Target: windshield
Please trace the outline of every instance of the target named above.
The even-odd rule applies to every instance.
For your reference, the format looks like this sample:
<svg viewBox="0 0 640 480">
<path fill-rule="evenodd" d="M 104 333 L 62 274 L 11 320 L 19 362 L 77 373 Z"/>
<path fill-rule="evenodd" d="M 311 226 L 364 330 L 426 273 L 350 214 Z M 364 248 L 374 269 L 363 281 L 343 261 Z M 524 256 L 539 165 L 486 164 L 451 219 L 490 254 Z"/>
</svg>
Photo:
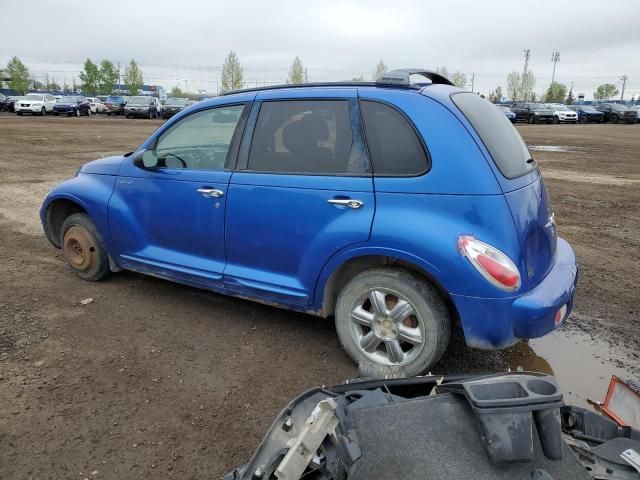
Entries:
<svg viewBox="0 0 640 480">
<path fill-rule="evenodd" d="M 165 105 L 170 105 L 181 106 L 186 105 L 187 101 L 187 100 L 183 98 L 171 97 L 166 100 Z"/>
<path fill-rule="evenodd" d="M 541 104 L 529 104 L 530 109 L 533 110 L 542 110 L 549 109 L 549 107 L 545 105 Z"/>
<path fill-rule="evenodd" d="M 535 164 L 527 147 L 521 136 L 504 114 L 495 108 L 493 104 L 474 93 L 460 93 L 451 95 L 451 99 L 469 121 L 485 145 L 502 174 L 507 178 L 512 179 L 528 173 L 536 168 Z"/>
<path fill-rule="evenodd" d="M 67 96 L 68 97 L 63 97 L 58 100 L 57 103 L 74 103 L 78 102 L 77 97 Z"/>
<path fill-rule="evenodd" d="M 570 109 L 567 106 L 563 105 L 552 105 L 552 108 L 557 111 L 565 111 Z"/>
<path fill-rule="evenodd" d="M 507 112 L 511 112 L 511 109 L 509 107 L 505 106 L 498 106 L 502 111 Z"/>
<path fill-rule="evenodd" d="M 618 110 L 623 111 L 628 109 L 628 107 L 626 105 L 614 104 L 612 105 L 615 110 Z"/>
<path fill-rule="evenodd" d="M 123 97 L 119 96 L 108 96 L 106 100 L 107 102 L 118 103 L 122 103 L 123 99 Z"/>
<path fill-rule="evenodd" d="M 42 101 L 43 100 L 43 96 L 38 94 L 28 94 L 24 97 L 24 100 L 38 101 Z"/>
<path fill-rule="evenodd" d="M 591 106 L 584 106 L 580 107 L 582 111 L 591 112 L 597 112 L 599 111 L 595 108 Z"/>
<path fill-rule="evenodd" d="M 149 101 L 148 97 L 140 96 L 134 96 L 130 98 L 128 103 L 135 104 L 143 104 L 145 105 L 149 103 Z"/>
</svg>

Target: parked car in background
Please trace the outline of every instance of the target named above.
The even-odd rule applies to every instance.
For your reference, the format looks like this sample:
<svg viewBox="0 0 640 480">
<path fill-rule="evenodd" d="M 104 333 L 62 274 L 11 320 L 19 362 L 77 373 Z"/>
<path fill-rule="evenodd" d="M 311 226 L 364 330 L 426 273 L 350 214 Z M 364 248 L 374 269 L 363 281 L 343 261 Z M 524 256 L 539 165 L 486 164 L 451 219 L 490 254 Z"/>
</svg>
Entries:
<svg viewBox="0 0 640 480">
<path fill-rule="evenodd" d="M 135 151 L 86 163 L 73 178 L 54 187 L 45 198 L 40 214 L 48 240 L 57 247 L 80 278 L 96 282 L 113 270 L 126 269 L 303 312 L 334 317 L 339 338 L 346 351 L 366 372 L 412 376 L 428 370 L 446 350 L 454 323 L 461 325 L 468 346 L 493 349 L 509 347 L 520 340 L 542 336 L 564 324 L 572 308 L 579 267 L 570 244 L 557 236 L 555 220 L 539 170 L 520 134 L 498 108 L 478 95 L 455 87 L 445 78 L 432 72 L 420 72 L 434 83 L 410 84 L 412 69 L 386 73 L 375 85 L 335 84 L 331 86 L 306 85 L 259 89 L 225 95 L 193 105 L 163 124 Z"/>
<path fill-rule="evenodd" d="M 127 118 L 137 117 L 150 118 L 157 118 L 158 114 L 154 97 L 146 96 L 131 96 L 125 107 L 124 113 Z"/>
<path fill-rule="evenodd" d="M 1 93 L 0 94 L 0 111 L 5 110 L 7 106 L 7 103 L 8 97 Z"/>
<path fill-rule="evenodd" d="M 497 106 L 505 115 L 511 122 L 515 124 L 516 122 L 516 115 L 508 106 L 502 105 L 497 105 Z"/>
<path fill-rule="evenodd" d="M 98 95 L 94 98 L 96 98 L 101 102 L 104 104 L 106 101 L 108 97 L 107 95 Z"/>
<path fill-rule="evenodd" d="M 127 105 L 128 98 L 124 96 L 120 95 L 109 95 L 104 102 L 106 114 L 110 115 L 114 114 L 116 115 L 120 115 L 124 114 L 124 110 L 126 103 Z"/>
<path fill-rule="evenodd" d="M 94 114 L 104 113 L 105 109 L 105 105 L 96 97 L 87 97 L 87 101 L 88 101 L 90 105 L 91 111 Z"/>
<path fill-rule="evenodd" d="M 15 112 L 19 115 L 26 113 L 30 113 L 33 115 L 39 115 L 43 116 L 52 112 L 55 104 L 55 100 L 53 96 L 49 94 L 33 93 L 29 93 L 15 102 L 14 107 Z"/>
<path fill-rule="evenodd" d="M 595 107 L 604 114 L 603 118 L 604 122 L 615 123 L 623 122 L 628 123 L 636 123 L 638 118 L 638 112 L 633 108 L 623 104 L 613 103 L 601 103 Z"/>
<path fill-rule="evenodd" d="M 603 121 L 604 113 L 598 110 L 594 107 L 590 105 L 569 105 L 568 107 L 576 112 L 578 116 L 578 121 L 583 124 L 588 123 L 602 123 Z"/>
<path fill-rule="evenodd" d="M 6 110 L 10 112 L 15 112 L 15 103 L 19 100 L 25 97 L 21 96 L 8 96 L 6 102 Z"/>
<path fill-rule="evenodd" d="M 536 123 L 552 123 L 554 118 L 554 110 L 544 104 L 529 102 L 516 102 L 511 109 L 516 115 L 516 121 L 526 121 L 531 124 Z"/>
<path fill-rule="evenodd" d="M 553 110 L 554 114 L 553 123 L 557 124 L 560 123 L 571 123 L 575 124 L 578 120 L 578 116 L 576 112 L 572 110 L 567 106 L 562 104 L 549 104 L 548 106 Z"/>
<path fill-rule="evenodd" d="M 635 109 L 637 118 L 637 123 L 640 123 L 640 105 L 638 104 L 635 105 L 631 107 L 631 108 Z"/>
<path fill-rule="evenodd" d="M 56 102 L 53 111 L 56 116 L 63 114 L 70 116 L 76 116 L 85 115 L 90 116 L 92 112 L 90 104 L 86 98 L 81 96 L 65 96 Z"/>
<path fill-rule="evenodd" d="M 163 110 L 161 114 L 161 118 L 169 118 L 179 112 L 183 109 L 187 107 L 188 103 L 186 98 L 174 97 L 169 97 L 165 102 Z"/>
<path fill-rule="evenodd" d="M 156 109 L 157 115 L 156 113 L 156 118 L 161 117 L 164 107 L 163 103 L 161 102 L 159 98 L 155 97 L 153 97 L 155 103 Z"/>
</svg>

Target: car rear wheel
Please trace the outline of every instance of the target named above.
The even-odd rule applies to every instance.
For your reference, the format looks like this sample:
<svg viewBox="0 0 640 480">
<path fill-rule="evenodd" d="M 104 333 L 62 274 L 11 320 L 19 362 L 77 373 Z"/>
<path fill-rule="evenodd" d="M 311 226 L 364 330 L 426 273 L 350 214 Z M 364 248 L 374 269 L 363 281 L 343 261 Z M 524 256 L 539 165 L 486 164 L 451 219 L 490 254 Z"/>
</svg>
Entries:
<svg viewBox="0 0 640 480">
<path fill-rule="evenodd" d="M 580 118 L 580 123 L 584 124 L 588 123 L 588 118 L 585 116 L 584 116 Z"/>
<path fill-rule="evenodd" d="M 76 107 L 74 114 L 75 112 L 75 116 L 78 117 L 80 116 L 80 110 L 77 108 Z"/>
<path fill-rule="evenodd" d="M 617 115 L 611 115 L 610 120 L 611 123 L 617 124 L 619 120 Z"/>
<path fill-rule="evenodd" d="M 41 110 L 41 116 L 46 116 L 46 110 L 44 106 Z"/>
<path fill-rule="evenodd" d="M 559 122 L 559 118 L 556 116 L 554 116 L 553 121 L 554 124 L 558 124 Z"/>
<path fill-rule="evenodd" d="M 87 116 L 91 116 L 92 113 L 91 108 L 88 108 L 86 114 Z"/>
<path fill-rule="evenodd" d="M 400 269 L 384 268 L 364 271 L 353 278 L 340 293 L 335 310 L 335 319 L 338 336 L 344 349 L 358 365 L 361 373 L 370 376 L 413 376 L 423 373 L 437 362 L 445 351 L 450 335 L 451 323 L 446 305 L 436 289 L 419 277 Z"/>
<path fill-rule="evenodd" d="M 109 272 L 109 265 L 108 256 L 100 236 L 94 224 L 85 213 L 76 213 L 71 215 L 63 222 L 61 230 L 62 234 L 62 248 L 66 261 L 80 278 L 89 281 L 97 281 L 105 277 Z"/>
<path fill-rule="evenodd" d="M 533 115 L 529 115 L 528 119 L 528 123 L 531 124 L 532 124 L 536 121 L 535 120 Z"/>
</svg>

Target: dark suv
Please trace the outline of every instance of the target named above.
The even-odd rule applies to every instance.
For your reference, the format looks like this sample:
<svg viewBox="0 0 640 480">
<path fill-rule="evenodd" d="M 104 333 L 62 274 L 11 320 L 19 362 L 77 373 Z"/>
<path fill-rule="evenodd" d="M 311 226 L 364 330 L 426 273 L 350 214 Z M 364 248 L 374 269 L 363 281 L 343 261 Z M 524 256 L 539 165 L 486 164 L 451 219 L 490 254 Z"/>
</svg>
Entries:
<svg viewBox="0 0 640 480">
<path fill-rule="evenodd" d="M 552 108 L 544 104 L 529 102 L 517 102 L 511 109 L 516 115 L 516 121 L 526 121 L 531 124 L 534 123 L 540 123 L 544 122 L 548 123 L 552 123 L 554 119 L 554 112 Z"/>
<path fill-rule="evenodd" d="M 614 103 L 604 103 L 596 106 L 596 108 L 604 114 L 604 122 L 618 123 L 621 121 L 628 123 L 637 123 L 638 114 L 636 110 L 626 105 Z"/>
</svg>

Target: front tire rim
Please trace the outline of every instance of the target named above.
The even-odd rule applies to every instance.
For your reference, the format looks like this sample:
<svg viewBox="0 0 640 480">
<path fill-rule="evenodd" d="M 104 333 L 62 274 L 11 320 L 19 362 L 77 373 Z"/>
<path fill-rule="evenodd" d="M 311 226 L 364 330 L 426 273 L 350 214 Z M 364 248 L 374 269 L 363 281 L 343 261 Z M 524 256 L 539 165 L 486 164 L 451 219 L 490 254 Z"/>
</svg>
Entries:
<svg viewBox="0 0 640 480">
<path fill-rule="evenodd" d="M 74 225 L 68 229 L 65 233 L 63 241 L 63 246 L 65 257 L 70 265 L 76 270 L 83 272 L 89 271 L 96 266 L 98 259 L 96 252 L 96 245 L 88 232 L 80 226 Z"/>
<path fill-rule="evenodd" d="M 403 295 L 396 291 L 385 288 L 376 288 L 364 291 L 351 306 L 350 310 L 349 325 L 350 334 L 355 345 L 362 354 L 370 360 L 377 364 L 396 367 L 410 364 L 419 356 L 425 345 L 426 335 L 424 321 L 413 304 Z"/>
</svg>

